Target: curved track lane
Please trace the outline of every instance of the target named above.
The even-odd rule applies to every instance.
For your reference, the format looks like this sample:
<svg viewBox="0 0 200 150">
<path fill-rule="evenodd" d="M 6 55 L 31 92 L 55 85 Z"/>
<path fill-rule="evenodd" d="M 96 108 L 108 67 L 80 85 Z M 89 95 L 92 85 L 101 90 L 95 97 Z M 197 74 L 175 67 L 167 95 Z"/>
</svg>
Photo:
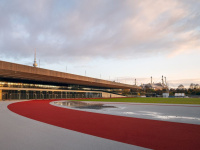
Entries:
<svg viewBox="0 0 200 150">
<path fill-rule="evenodd" d="M 20 115 L 39 121 L 60 127 L 91 135 L 113 140 L 125 143 L 153 149 L 200 149 L 200 127 L 199 125 L 180 123 L 152 120 L 111 115 L 101 114 L 76 110 L 58 107 L 48 104 L 51 102 L 56 100 L 35 100 L 31 101 L 27 101 L 14 103 L 9 105 L 8 109 Z"/>
</svg>

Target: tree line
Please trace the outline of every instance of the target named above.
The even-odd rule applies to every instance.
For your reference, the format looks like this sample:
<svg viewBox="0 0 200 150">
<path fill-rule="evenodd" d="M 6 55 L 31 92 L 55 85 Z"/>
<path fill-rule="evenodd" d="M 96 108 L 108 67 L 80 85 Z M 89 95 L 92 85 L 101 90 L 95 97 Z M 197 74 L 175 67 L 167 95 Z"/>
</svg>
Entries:
<svg viewBox="0 0 200 150">
<path fill-rule="evenodd" d="M 171 88 L 172 89 L 153 90 L 155 89 L 133 89 L 129 91 L 123 91 L 122 94 L 125 95 L 138 95 L 139 92 L 139 95 L 151 94 L 162 95 L 164 93 L 169 93 L 170 96 L 174 96 L 176 92 L 177 93 L 185 93 L 185 95 L 189 96 L 194 95 L 198 95 L 199 97 L 200 93 L 200 89 L 175 89 Z"/>
</svg>

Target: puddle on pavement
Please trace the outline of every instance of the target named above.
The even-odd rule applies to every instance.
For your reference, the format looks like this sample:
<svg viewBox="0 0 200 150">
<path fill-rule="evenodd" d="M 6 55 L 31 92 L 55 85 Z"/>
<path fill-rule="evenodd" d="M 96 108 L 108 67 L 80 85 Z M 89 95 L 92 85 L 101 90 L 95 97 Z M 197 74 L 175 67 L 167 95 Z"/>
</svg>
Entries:
<svg viewBox="0 0 200 150">
<path fill-rule="evenodd" d="M 72 108 L 87 109 L 96 109 L 111 108 L 118 108 L 114 106 L 105 106 L 104 104 L 98 103 L 90 103 L 86 102 L 74 101 L 63 101 L 61 102 L 54 102 L 54 104 L 65 106 L 72 107 Z"/>
</svg>

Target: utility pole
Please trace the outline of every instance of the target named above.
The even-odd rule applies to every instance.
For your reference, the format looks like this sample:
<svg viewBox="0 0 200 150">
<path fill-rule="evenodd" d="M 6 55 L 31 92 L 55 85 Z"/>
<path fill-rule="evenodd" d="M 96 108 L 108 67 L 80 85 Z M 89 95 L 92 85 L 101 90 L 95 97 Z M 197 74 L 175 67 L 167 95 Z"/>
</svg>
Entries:
<svg viewBox="0 0 200 150">
<path fill-rule="evenodd" d="M 136 84 L 136 78 L 135 80 L 135 86 Z"/>
</svg>

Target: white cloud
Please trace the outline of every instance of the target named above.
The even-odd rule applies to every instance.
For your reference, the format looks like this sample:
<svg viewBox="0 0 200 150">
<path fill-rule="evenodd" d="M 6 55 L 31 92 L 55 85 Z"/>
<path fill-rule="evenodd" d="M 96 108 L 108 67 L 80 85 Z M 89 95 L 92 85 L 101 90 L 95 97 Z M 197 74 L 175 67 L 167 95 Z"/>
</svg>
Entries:
<svg viewBox="0 0 200 150">
<path fill-rule="evenodd" d="M 199 34 L 199 10 L 200 2 L 187 0 L 156 0 L 158 1 L 150 0 L 137 1 L 135 0 L 103 0 L 91 1 L 87 0 L 65 1 L 46 0 L 26 1 L 18 0 L 14 1 L 4 0 L 0 0 L 0 16 L 1 20 L 0 27 L 0 46 L 1 56 L 14 58 L 30 56 L 35 48 L 37 48 L 41 56 L 47 60 L 51 60 L 52 57 L 56 57 L 61 61 L 69 60 L 94 59 L 98 57 L 109 58 L 128 58 L 145 57 L 160 54 L 172 57 L 184 52 L 195 51 L 199 51 L 200 47 Z"/>
</svg>

